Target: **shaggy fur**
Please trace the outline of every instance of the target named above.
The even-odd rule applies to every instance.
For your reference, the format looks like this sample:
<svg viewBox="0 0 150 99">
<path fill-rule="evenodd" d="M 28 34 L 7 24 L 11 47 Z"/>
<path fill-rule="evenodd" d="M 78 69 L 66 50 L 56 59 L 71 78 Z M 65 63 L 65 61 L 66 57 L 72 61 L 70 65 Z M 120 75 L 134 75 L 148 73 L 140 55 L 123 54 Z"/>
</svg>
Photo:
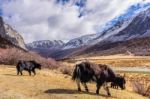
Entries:
<svg viewBox="0 0 150 99">
<path fill-rule="evenodd" d="M 106 90 L 108 95 L 110 95 L 109 89 L 107 85 L 107 82 L 114 82 L 116 83 L 123 88 L 124 84 L 125 83 L 119 83 L 124 81 L 121 80 L 123 79 L 120 79 L 116 78 L 116 75 L 112 69 L 106 65 L 98 64 L 99 65 L 88 62 L 83 62 L 79 64 L 76 64 L 75 69 L 74 68 L 72 79 L 75 80 L 76 80 L 78 88 L 78 91 L 81 91 L 80 85 L 80 81 L 82 83 L 85 88 L 85 90 L 88 92 L 89 91 L 87 86 L 86 83 L 92 81 L 96 82 L 97 86 L 97 88 L 96 93 L 99 94 L 99 90 L 102 85 L 103 85 L 105 90 Z"/>
<path fill-rule="evenodd" d="M 41 69 L 41 65 L 38 63 L 34 61 L 27 61 L 19 60 L 17 66 L 16 65 L 17 74 L 18 76 L 20 72 L 21 75 L 23 75 L 22 71 L 24 70 L 28 71 L 30 76 L 31 76 L 31 72 L 35 73 L 33 74 L 36 75 L 35 69 L 37 69 L 35 68 Z"/>
</svg>

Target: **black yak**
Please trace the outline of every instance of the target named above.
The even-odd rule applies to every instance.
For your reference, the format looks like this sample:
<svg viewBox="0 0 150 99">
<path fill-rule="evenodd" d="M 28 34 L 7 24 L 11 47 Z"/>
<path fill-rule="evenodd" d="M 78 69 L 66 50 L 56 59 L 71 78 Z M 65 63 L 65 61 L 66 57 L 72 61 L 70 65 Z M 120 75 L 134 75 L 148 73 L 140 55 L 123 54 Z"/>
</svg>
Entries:
<svg viewBox="0 0 150 99">
<path fill-rule="evenodd" d="M 22 71 L 24 70 L 28 71 L 30 76 L 31 76 L 31 72 L 35 73 L 33 74 L 36 75 L 35 69 L 37 69 L 35 68 L 41 69 L 41 64 L 38 63 L 34 61 L 27 61 L 19 60 L 17 66 L 16 67 L 17 71 L 17 75 L 19 75 L 19 72 L 22 76 L 23 75 Z"/>
<path fill-rule="evenodd" d="M 79 64 L 76 64 L 75 68 L 73 72 L 72 79 L 75 80 L 76 80 L 78 88 L 78 91 L 81 91 L 80 85 L 80 81 L 82 83 L 85 88 L 85 90 L 88 92 L 89 91 L 87 86 L 86 83 L 90 81 L 92 81 L 96 82 L 97 86 L 97 88 L 96 93 L 99 94 L 99 90 L 102 85 L 103 85 L 105 90 L 106 90 L 108 95 L 110 95 L 109 89 L 107 85 L 107 82 L 113 82 L 117 83 L 123 90 L 125 88 L 125 84 L 123 80 L 121 79 L 116 78 L 116 75 L 111 68 L 106 65 L 98 64 L 99 65 L 88 62 L 83 62 Z"/>
</svg>

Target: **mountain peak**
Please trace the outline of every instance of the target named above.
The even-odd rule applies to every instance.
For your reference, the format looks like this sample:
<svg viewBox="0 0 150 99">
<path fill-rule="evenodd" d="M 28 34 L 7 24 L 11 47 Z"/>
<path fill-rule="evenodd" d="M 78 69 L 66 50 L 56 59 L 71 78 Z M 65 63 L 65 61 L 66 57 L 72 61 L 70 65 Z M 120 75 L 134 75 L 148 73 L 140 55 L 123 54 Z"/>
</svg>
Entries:
<svg viewBox="0 0 150 99">
<path fill-rule="evenodd" d="M 30 49 L 42 48 L 45 49 L 43 48 L 50 49 L 56 49 L 64 45 L 64 42 L 60 40 L 52 40 L 54 41 L 48 40 L 41 40 L 37 41 L 34 41 L 31 43 L 25 45 Z"/>
</svg>

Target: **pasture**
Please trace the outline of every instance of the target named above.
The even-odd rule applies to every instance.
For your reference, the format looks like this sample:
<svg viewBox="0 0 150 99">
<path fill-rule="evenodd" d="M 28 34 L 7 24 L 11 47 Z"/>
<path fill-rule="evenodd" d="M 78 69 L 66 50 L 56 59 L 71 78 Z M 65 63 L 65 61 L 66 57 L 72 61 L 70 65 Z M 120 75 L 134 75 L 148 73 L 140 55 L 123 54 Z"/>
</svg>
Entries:
<svg viewBox="0 0 150 99">
<path fill-rule="evenodd" d="M 23 70 L 24 75 L 22 76 L 17 76 L 16 73 L 16 68 L 13 66 L 5 66 L 1 65 L 0 68 L 0 99 L 148 99 L 148 98 L 133 92 L 130 90 L 122 90 L 110 89 L 112 96 L 107 98 L 106 93 L 103 88 L 101 88 L 100 93 L 100 95 L 96 95 L 95 92 L 95 88 L 96 90 L 95 84 L 88 84 L 90 92 L 91 93 L 86 93 L 83 89 L 83 92 L 78 92 L 76 87 L 77 87 L 75 82 L 72 81 L 70 76 L 62 74 L 62 73 L 57 70 L 51 70 L 47 69 L 37 70 L 37 75 L 35 76 L 29 76 L 28 72 L 24 71 Z"/>
<path fill-rule="evenodd" d="M 150 67 L 150 56 L 133 56 L 117 55 L 113 55 L 109 56 L 97 56 L 91 57 L 93 56 L 89 57 L 82 56 L 80 57 L 67 60 L 66 61 L 66 62 L 72 64 L 70 63 L 75 63 L 76 61 L 89 60 L 91 62 L 93 62 L 99 64 L 108 64 L 112 66 L 119 67 L 130 67 L 145 66 Z"/>
</svg>

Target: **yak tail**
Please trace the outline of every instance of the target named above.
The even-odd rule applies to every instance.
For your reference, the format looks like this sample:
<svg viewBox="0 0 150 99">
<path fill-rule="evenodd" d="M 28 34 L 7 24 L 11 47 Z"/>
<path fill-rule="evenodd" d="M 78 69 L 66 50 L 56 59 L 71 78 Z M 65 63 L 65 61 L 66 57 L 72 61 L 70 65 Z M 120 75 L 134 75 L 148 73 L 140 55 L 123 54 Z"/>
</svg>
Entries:
<svg viewBox="0 0 150 99">
<path fill-rule="evenodd" d="M 80 69 L 78 65 L 76 65 L 74 71 L 73 70 L 72 80 L 75 80 L 80 78 Z"/>
</svg>

